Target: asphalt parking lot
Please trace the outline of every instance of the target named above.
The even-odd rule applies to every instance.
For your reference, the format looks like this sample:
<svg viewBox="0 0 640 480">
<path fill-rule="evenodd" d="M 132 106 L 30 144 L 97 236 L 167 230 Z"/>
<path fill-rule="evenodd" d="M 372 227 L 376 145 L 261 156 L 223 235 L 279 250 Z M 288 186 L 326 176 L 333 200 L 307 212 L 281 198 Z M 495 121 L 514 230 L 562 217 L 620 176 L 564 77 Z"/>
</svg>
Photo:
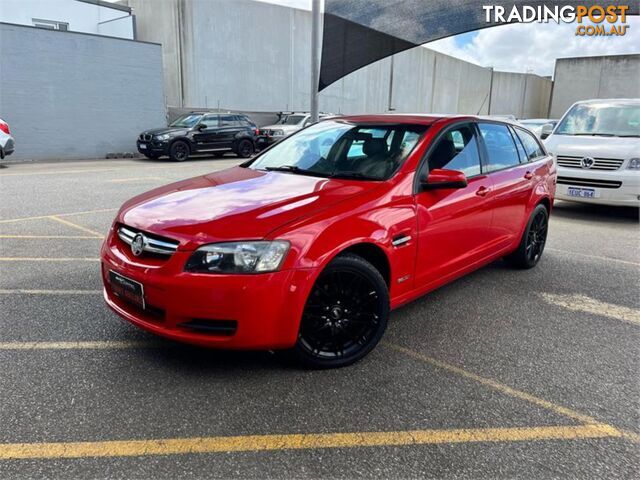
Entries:
<svg viewBox="0 0 640 480">
<path fill-rule="evenodd" d="M 640 469 L 640 330 L 638 212 L 558 203 L 552 215 L 547 250 L 536 269 L 516 272 L 499 261 L 394 312 L 383 343 L 371 355 L 352 367 L 328 371 L 304 371 L 269 352 L 216 352 L 158 340 L 125 323 L 107 309 L 101 298 L 98 249 L 120 203 L 136 194 L 168 182 L 231 166 L 239 161 L 232 156 L 177 164 L 165 161 L 125 160 L 15 164 L 0 173 L 0 478 L 90 478 L 317 477 L 556 478 L 636 478 Z"/>
</svg>

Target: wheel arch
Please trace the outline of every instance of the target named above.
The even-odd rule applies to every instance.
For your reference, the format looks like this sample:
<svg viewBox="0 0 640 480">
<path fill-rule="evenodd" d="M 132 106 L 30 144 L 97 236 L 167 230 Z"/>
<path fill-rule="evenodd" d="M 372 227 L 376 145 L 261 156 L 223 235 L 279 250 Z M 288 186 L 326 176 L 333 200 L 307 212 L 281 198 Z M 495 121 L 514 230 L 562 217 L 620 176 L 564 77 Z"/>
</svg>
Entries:
<svg viewBox="0 0 640 480">
<path fill-rule="evenodd" d="M 389 289 L 391 285 L 391 267 L 389 259 L 385 250 L 376 244 L 371 242 L 360 242 L 349 246 L 339 251 L 332 259 L 345 254 L 351 254 L 359 256 L 373 265 L 383 278 Z"/>
</svg>

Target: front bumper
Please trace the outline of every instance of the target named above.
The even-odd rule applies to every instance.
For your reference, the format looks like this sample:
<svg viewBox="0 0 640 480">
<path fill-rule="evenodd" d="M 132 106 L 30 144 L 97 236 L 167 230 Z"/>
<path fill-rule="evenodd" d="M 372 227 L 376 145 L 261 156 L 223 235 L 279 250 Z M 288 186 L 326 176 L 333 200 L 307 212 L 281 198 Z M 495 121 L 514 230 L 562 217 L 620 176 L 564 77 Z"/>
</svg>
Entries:
<svg viewBox="0 0 640 480">
<path fill-rule="evenodd" d="M 132 256 L 128 246 L 115 236 L 111 235 L 102 248 L 102 274 L 104 286 L 104 297 L 109 307 L 122 317 L 137 326 L 152 333 L 178 341 L 209 347 L 236 349 L 274 349 L 289 348 L 295 344 L 303 309 L 315 275 L 315 269 L 288 270 L 265 274 L 247 275 L 226 275 L 196 274 L 184 272 L 183 267 L 192 252 L 178 251 L 166 260 L 155 258 L 147 260 Z M 109 274 L 110 269 L 144 286 L 146 309 L 141 308 L 115 295 L 110 285 Z M 228 332 L 210 331 L 195 331 L 189 326 L 199 324 L 231 323 L 236 326 Z"/>
<path fill-rule="evenodd" d="M 139 153 L 144 154 L 164 155 L 168 155 L 168 142 L 146 141 L 137 140 L 137 149 Z"/>
<path fill-rule="evenodd" d="M 256 145 L 258 149 L 264 149 L 278 142 L 286 137 L 282 135 L 280 136 L 260 135 L 262 136 L 257 137 L 256 141 Z"/>
<path fill-rule="evenodd" d="M 585 203 L 618 206 L 625 206 L 640 207 L 640 171 L 627 170 L 605 171 L 599 171 L 578 169 L 558 167 L 557 173 L 558 177 L 556 193 L 556 199 Z M 569 195 L 569 191 L 571 187 L 594 189 L 595 198 L 583 198 Z"/>
<path fill-rule="evenodd" d="M 3 153 L 5 156 L 10 155 L 14 152 L 15 146 L 14 139 L 11 137 L 9 137 L 4 147 L 3 148 Z"/>
</svg>

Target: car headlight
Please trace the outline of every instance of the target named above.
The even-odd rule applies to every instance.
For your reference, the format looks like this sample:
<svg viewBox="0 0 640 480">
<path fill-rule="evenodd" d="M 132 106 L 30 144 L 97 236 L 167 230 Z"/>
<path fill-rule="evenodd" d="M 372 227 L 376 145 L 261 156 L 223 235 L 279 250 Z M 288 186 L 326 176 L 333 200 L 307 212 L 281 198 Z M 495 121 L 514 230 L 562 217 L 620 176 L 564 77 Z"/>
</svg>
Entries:
<svg viewBox="0 0 640 480">
<path fill-rule="evenodd" d="M 199 248 L 192 254 L 185 267 L 185 271 L 201 273 L 259 273 L 272 272 L 279 269 L 290 247 L 289 242 L 279 240 L 275 241 L 262 241 L 228 242 L 205 245 Z"/>
<path fill-rule="evenodd" d="M 170 136 L 169 134 L 163 134 L 161 135 L 155 136 L 156 140 L 163 141 L 167 140 L 171 137 Z"/>
<path fill-rule="evenodd" d="M 640 158 L 632 158 L 631 160 L 630 158 L 628 165 L 627 164 L 627 169 L 636 170 L 640 170 Z"/>
</svg>

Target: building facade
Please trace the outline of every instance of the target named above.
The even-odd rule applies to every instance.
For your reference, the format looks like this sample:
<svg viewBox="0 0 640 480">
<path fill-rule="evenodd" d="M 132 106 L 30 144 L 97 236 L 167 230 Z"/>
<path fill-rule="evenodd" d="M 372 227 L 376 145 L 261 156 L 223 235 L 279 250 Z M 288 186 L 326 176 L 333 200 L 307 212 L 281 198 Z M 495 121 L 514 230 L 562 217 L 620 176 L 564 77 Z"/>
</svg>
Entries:
<svg viewBox="0 0 640 480">
<path fill-rule="evenodd" d="M 101 0 L 0 0 L 0 22 L 37 27 L 45 29 L 69 31 L 94 34 L 129 39 L 135 39 L 135 19 L 129 7 L 120 3 L 113 3 Z"/>
</svg>

